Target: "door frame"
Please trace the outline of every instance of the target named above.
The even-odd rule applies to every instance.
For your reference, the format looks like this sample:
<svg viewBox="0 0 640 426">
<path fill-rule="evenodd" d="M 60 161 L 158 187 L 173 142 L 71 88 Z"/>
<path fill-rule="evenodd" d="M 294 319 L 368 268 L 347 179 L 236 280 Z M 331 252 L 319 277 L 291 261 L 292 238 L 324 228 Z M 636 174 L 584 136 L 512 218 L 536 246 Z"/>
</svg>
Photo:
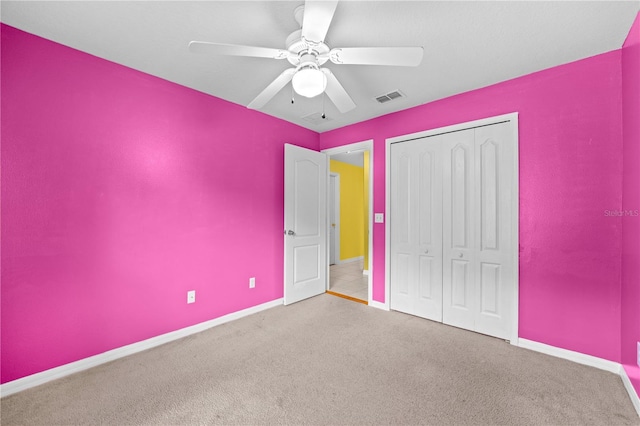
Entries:
<svg viewBox="0 0 640 426">
<path fill-rule="evenodd" d="M 505 122 L 513 123 L 511 136 L 514 143 L 514 174 L 516 178 L 512 180 L 511 193 L 513 203 L 511 217 L 511 239 L 514 270 L 514 284 L 512 305 L 511 334 L 510 343 L 518 346 L 519 302 L 519 229 L 519 161 L 518 112 L 511 113 L 438 128 L 399 136 L 386 139 L 385 146 L 385 211 L 386 215 L 385 226 L 385 296 L 384 309 L 390 310 L 390 230 L 391 203 L 390 164 L 391 144 L 405 142 L 410 140 L 463 130 Z"/>
<path fill-rule="evenodd" d="M 333 203 L 334 209 L 335 231 L 334 230 L 335 237 L 333 250 L 335 255 L 336 264 L 340 263 L 340 193 L 340 173 L 330 172 L 329 175 L 329 185 L 331 185 L 331 177 L 335 177 L 335 183 L 334 198 Z M 329 223 L 329 226 L 331 226 L 330 215 L 331 212 L 329 211 L 328 219 Z M 329 236 L 329 248 L 331 251 L 331 247 L 330 235 Z M 328 204 L 330 210 L 331 204 L 328 196 Z M 329 196 L 330 194 L 330 186 L 329 188 Z M 332 231 L 328 228 L 330 233 Z M 330 264 L 330 258 L 329 261 Z"/>
<path fill-rule="evenodd" d="M 373 171 L 374 159 L 374 146 L 373 139 L 363 141 L 326 149 L 321 151 L 329 156 L 329 162 L 332 155 L 343 153 L 348 153 L 354 151 L 369 151 L 369 183 L 368 228 L 369 232 L 368 239 L 368 263 L 367 267 L 369 272 L 367 276 L 368 282 L 368 305 L 372 307 L 373 273 L 373 201 L 374 175 Z M 327 253 L 327 289 L 329 289 L 330 279 L 329 260 L 328 262 L 329 253 Z M 329 214 L 327 214 L 327 220 L 329 220 Z M 330 238 L 330 234 L 326 237 Z M 327 231 L 329 232 L 328 226 Z"/>
</svg>

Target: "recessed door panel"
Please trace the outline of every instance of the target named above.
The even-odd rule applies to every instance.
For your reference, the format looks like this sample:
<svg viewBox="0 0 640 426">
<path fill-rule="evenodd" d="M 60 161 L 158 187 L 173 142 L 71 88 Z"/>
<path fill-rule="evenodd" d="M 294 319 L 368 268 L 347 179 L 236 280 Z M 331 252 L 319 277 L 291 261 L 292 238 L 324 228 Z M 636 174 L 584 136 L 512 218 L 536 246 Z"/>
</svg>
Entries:
<svg viewBox="0 0 640 426">
<path fill-rule="evenodd" d="M 480 159 L 479 163 L 480 167 L 480 213 L 481 217 L 480 238 L 482 250 L 499 250 L 498 224 L 499 218 L 499 163 L 498 152 L 499 148 L 494 140 L 490 139 L 480 145 Z"/>
<path fill-rule="evenodd" d="M 501 315 L 500 296 L 500 265 L 485 263 L 480 263 L 480 314 L 497 316 Z"/>
<path fill-rule="evenodd" d="M 433 300 L 434 296 L 434 287 L 441 286 L 441 281 L 436 281 L 438 277 L 434 276 L 434 258 L 431 256 L 420 255 L 419 258 L 419 269 L 418 284 L 419 298 L 424 299 Z"/>
<path fill-rule="evenodd" d="M 318 188 L 320 178 L 325 179 L 325 176 L 319 176 L 320 165 L 316 162 L 311 160 L 303 159 L 295 161 L 295 217 L 294 228 L 298 237 L 307 237 L 318 236 L 320 231 L 319 215 L 320 211 L 319 207 L 321 194 L 309 190 L 308 188 Z"/>
<path fill-rule="evenodd" d="M 468 204 L 469 185 L 468 174 L 469 176 L 468 146 L 458 145 L 451 150 L 451 205 L 452 225 L 451 232 L 452 236 L 451 240 L 453 248 L 467 248 L 468 216 L 469 202 Z"/>
<path fill-rule="evenodd" d="M 418 168 L 419 172 L 418 189 L 419 204 L 418 209 L 419 243 L 421 245 L 432 245 L 433 219 L 433 210 L 436 208 L 441 209 L 440 205 L 434 205 L 433 200 L 434 183 L 433 170 L 433 157 L 432 153 L 428 151 L 420 152 Z"/>
<path fill-rule="evenodd" d="M 318 249 L 318 245 L 310 245 L 308 246 L 299 246 L 294 248 L 294 286 L 304 285 L 304 284 L 319 278 L 320 266 L 318 263 L 319 256 Z"/>
<path fill-rule="evenodd" d="M 397 173 L 397 181 L 394 187 L 397 197 L 397 203 L 395 206 L 394 224 L 394 228 L 396 235 L 396 241 L 399 243 L 410 243 L 410 228 L 412 224 L 411 209 L 411 201 L 410 192 L 412 183 L 411 178 L 411 162 L 408 153 L 404 153 L 398 158 L 396 167 Z"/>
<path fill-rule="evenodd" d="M 410 271 L 410 255 L 404 254 L 398 254 L 396 257 L 396 270 L 395 281 L 397 284 L 397 290 L 399 294 L 404 295 L 409 295 Z"/>
<path fill-rule="evenodd" d="M 451 306 L 458 309 L 469 310 L 468 302 L 469 300 L 468 294 L 469 290 L 469 275 L 468 262 L 465 261 L 453 260 L 451 267 Z"/>
</svg>

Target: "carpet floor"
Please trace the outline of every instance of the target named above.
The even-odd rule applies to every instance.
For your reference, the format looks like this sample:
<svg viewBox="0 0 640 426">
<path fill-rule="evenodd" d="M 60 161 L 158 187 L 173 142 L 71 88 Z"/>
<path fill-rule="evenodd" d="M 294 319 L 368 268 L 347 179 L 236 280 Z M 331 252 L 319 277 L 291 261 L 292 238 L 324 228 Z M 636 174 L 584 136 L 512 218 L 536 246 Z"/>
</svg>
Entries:
<svg viewBox="0 0 640 426">
<path fill-rule="evenodd" d="M 273 424 L 307 424 L 482 425 L 615 425 L 640 424 L 640 420 L 619 377 L 614 374 L 513 346 L 500 340 L 396 312 L 386 312 L 326 294 L 289 306 L 279 306 L 137 354 L 1 399 L 2 425 L 52 425 Z"/>
</svg>

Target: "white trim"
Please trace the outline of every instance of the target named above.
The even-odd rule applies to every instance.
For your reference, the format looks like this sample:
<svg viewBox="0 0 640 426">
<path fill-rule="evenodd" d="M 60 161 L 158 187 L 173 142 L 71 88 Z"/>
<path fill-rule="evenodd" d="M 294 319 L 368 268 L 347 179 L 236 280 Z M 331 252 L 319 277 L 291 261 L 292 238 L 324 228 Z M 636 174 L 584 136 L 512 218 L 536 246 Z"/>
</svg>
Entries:
<svg viewBox="0 0 640 426">
<path fill-rule="evenodd" d="M 369 275 L 369 271 L 368 270 L 364 270 L 363 268 L 363 275 L 367 276 Z"/>
<path fill-rule="evenodd" d="M 632 403 L 639 417 L 640 417 L 640 398 L 636 392 L 623 366 L 621 364 L 620 369 L 620 376 L 622 380 L 623 384 L 629 395 Z"/>
<path fill-rule="evenodd" d="M 501 116 L 507 118 L 512 122 L 511 130 L 513 131 L 512 140 L 516 142 L 513 148 L 514 152 L 515 162 L 511 165 L 514 167 L 513 172 L 514 179 L 512 185 L 512 201 L 511 218 L 511 224 L 512 228 L 511 233 L 512 255 L 514 256 L 512 260 L 514 271 L 514 278 L 516 282 L 513 290 L 511 334 L 510 343 L 513 345 L 519 345 L 519 339 L 518 333 L 519 327 L 519 251 L 519 176 L 519 117 L 517 112 Z"/>
<path fill-rule="evenodd" d="M 370 300 L 368 303 L 368 306 L 383 310 L 388 311 L 390 311 L 389 310 L 388 306 L 384 303 L 379 302 L 374 300 Z"/>
<path fill-rule="evenodd" d="M 517 120 L 518 114 L 517 112 L 510 113 L 486 118 L 457 124 L 404 135 L 386 139 L 387 144 L 402 142 L 412 139 L 422 138 L 448 132 L 464 130 L 469 128 L 495 124 L 504 121 L 512 121 Z"/>
<path fill-rule="evenodd" d="M 385 143 L 385 217 L 385 277 L 384 310 L 390 310 L 390 222 L 389 217 L 391 198 L 390 194 L 391 188 L 390 170 L 391 170 L 390 160 L 391 155 L 390 154 L 392 139 L 387 139 Z"/>
<path fill-rule="evenodd" d="M 374 254 L 373 247 L 374 221 L 373 223 L 374 187 L 374 139 L 368 140 L 326 149 L 321 151 L 329 156 L 341 153 L 346 153 L 352 151 L 369 151 L 369 222 L 368 267 L 368 303 L 370 307 L 374 302 L 372 298 L 373 290 L 373 260 Z M 329 266 L 327 261 L 327 277 L 329 277 Z M 338 258 L 336 262 L 344 263 L 344 261 L 340 262 Z M 327 286 L 330 284 L 327 281 Z"/>
<path fill-rule="evenodd" d="M 593 356 L 557 347 L 526 339 L 520 338 L 518 341 L 518 346 L 522 348 L 531 350 L 564 359 L 610 372 L 619 374 L 621 367 L 619 363 Z"/>
<path fill-rule="evenodd" d="M 386 139 L 385 146 L 385 212 L 386 216 L 385 223 L 385 309 L 390 310 L 390 205 L 391 201 L 390 172 L 390 154 L 391 144 L 435 135 L 447 132 L 458 131 L 480 126 L 495 124 L 505 121 L 511 122 L 513 132 L 512 137 L 515 144 L 514 149 L 514 178 L 512 184 L 512 209 L 511 222 L 512 228 L 511 237 L 514 271 L 515 288 L 512 306 L 510 343 L 518 346 L 519 308 L 519 191 L 519 131 L 518 112 L 511 113 L 453 125 L 399 136 Z"/>
<path fill-rule="evenodd" d="M 335 238 L 333 250 L 334 250 L 334 255 L 335 263 L 338 264 L 340 263 L 340 241 L 341 239 L 340 234 L 341 230 L 340 225 L 340 211 L 341 207 L 340 202 L 340 173 L 330 171 L 329 175 L 330 176 L 329 181 L 332 176 L 335 177 L 334 200 L 334 211 L 335 227 L 334 232 Z M 328 221 L 330 222 L 331 212 L 329 211 L 328 216 Z M 331 242 L 330 239 L 330 234 L 329 235 L 329 247 Z M 327 225 L 331 227 L 331 222 Z M 329 202 L 329 209 L 330 209 L 331 205 Z M 331 229 L 328 227 L 330 233 Z M 328 169 L 330 170 L 330 164 Z M 327 285 L 330 283 L 327 281 Z M 331 250 L 331 247 L 328 248 Z"/>
<path fill-rule="evenodd" d="M 581 353 L 533 341 L 527 339 L 519 338 L 516 345 L 522 348 L 542 353 L 606 371 L 619 375 L 637 413 L 640 418 L 640 399 L 633 386 L 624 368 L 620 363 Z"/>
<path fill-rule="evenodd" d="M 336 260 L 336 264 L 345 264 L 357 262 L 363 260 L 364 260 L 364 256 L 359 256 L 357 257 L 350 258 L 348 259 L 340 260 Z"/>
<path fill-rule="evenodd" d="M 5 397 L 42 384 L 79 372 L 95 367 L 99 365 L 155 347 L 191 335 L 201 332 L 213 327 L 271 308 L 282 305 L 284 300 L 281 298 L 222 316 L 217 318 L 148 339 L 114 349 L 64 365 L 37 373 L 0 385 L 0 396 Z"/>
</svg>

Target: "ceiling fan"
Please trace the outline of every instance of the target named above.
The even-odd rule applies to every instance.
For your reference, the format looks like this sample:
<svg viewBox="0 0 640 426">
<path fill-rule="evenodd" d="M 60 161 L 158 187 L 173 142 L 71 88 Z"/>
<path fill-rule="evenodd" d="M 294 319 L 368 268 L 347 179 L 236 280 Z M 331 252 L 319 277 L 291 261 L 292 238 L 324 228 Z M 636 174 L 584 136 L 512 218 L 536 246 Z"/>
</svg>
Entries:
<svg viewBox="0 0 640 426">
<path fill-rule="evenodd" d="M 295 92 L 304 97 L 312 98 L 325 92 L 341 113 L 347 112 L 356 106 L 347 92 L 328 68 L 320 68 L 328 61 L 338 64 L 409 66 L 418 66 L 422 60 L 423 47 L 365 47 L 331 48 L 325 43 L 325 37 L 333 17 L 338 1 L 314 0 L 307 0 L 305 4 L 297 7 L 294 12 L 295 19 L 301 25 L 301 29 L 293 32 L 286 39 L 286 49 L 269 48 L 198 41 L 191 41 L 188 46 L 191 52 L 279 59 L 287 59 L 294 67 L 285 70 L 247 106 L 252 109 L 260 109 L 267 103 L 286 85 L 291 81 Z"/>
</svg>

